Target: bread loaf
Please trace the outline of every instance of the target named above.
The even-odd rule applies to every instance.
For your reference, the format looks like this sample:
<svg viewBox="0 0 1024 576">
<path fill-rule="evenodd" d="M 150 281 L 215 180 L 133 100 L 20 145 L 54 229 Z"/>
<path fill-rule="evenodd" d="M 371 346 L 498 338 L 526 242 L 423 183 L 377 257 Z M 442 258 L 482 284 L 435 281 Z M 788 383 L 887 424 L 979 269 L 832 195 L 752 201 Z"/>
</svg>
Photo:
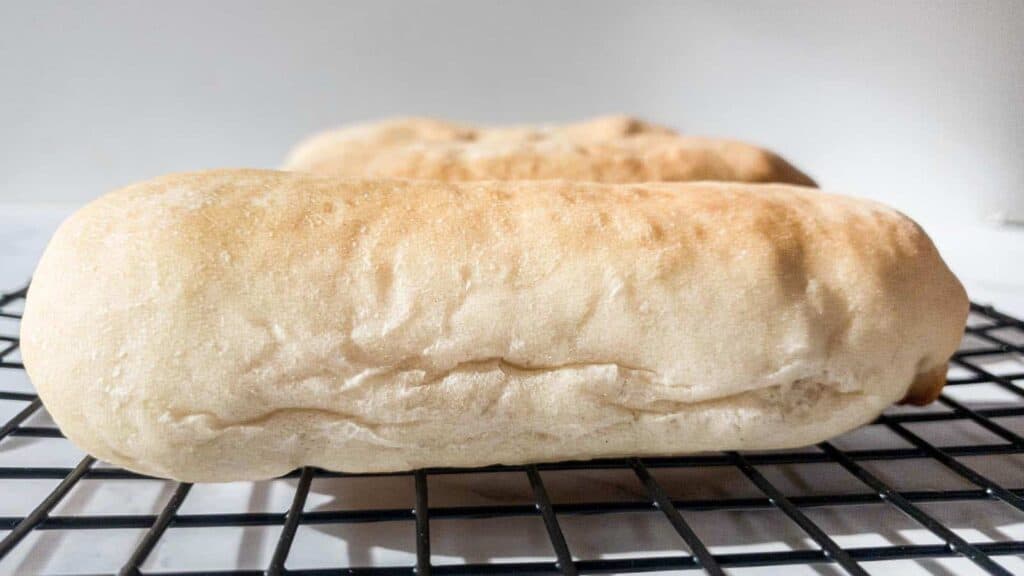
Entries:
<svg viewBox="0 0 1024 576">
<path fill-rule="evenodd" d="M 964 292 L 923 231 L 904 215 L 874 203 L 791 186 L 714 183 L 611 185 L 551 181 L 465 183 L 338 180 L 288 172 L 224 170 L 161 177 L 113 192 L 84 207 L 61 226 L 47 247 L 29 291 L 22 327 L 23 361 L 44 403 L 69 439 L 96 456 L 134 471 L 191 482 L 271 478 L 303 465 L 353 472 L 409 470 L 418 467 L 490 465 L 630 455 L 667 455 L 712 450 L 788 448 L 818 442 L 868 421 L 905 395 L 923 401 L 938 393 L 947 361 L 959 342 L 968 307 Z"/>
<path fill-rule="evenodd" d="M 333 176 L 431 179 L 449 181 L 562 179 L 625 183 L 630 182 L 707 180 L 788 183 L 813 187 L 814 182 L 779 156 L 767 150 L 736 141 L 678 135 L 670 129 L 627 117 L 613 116 L 562 126 L 477 128 L 424 118 L 403 118 L 350 127 L 315 136 L 292 150 L 284 168 Z"/>
</svg>

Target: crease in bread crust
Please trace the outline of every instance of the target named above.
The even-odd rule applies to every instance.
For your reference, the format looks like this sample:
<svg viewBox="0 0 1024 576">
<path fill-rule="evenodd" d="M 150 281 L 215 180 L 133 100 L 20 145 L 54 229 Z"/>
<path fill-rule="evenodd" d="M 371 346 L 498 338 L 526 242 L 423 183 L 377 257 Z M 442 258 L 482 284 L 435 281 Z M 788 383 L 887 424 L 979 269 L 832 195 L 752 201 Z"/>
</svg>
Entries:
<svg viewBox="0 0 1024 576">
<path fill-rule="evenodd" d="M 709 450 L 789 448 L 819 442 L 870 420 L 898 400 L 926 401 L 942 386 L 942 368 L 959 343 L 968 309 L 965 293 L 922 230 L 905 217 L 877 204 L 792 186 L 709 183 L 610 185 L 559 181 L 448 183 L 418 181 L 344 180 L 273 171 L 225 170 L 163 177 L 98 198 L 62 224 L 43 255 L 28 294 L 20 337 L 25 366 L 45 405 L 68 438 L 89 453 L 136 471 L 183 480 L 249 480 L 279 475 L 303 464 L 350 472 L 381 472 L 440 466 L 474 466 L 632 455 L 667 455 Z"/>
<path fill-rule="evenodd" d="M 637 401 L 634 393 L 625 392 L 626 386 L 637 386 L 628 376 L 618 379 L 618 395 L 604 390 L 593 390 L 583 387 L 581 392 L 595 401 L 611 407 L 638 413 L 667 415 L 682 409 L 730 401 L 742 396 L 755 395 L 784 397 L 792 394 L 806 396 L 823 391 L 840 395 L 855 395 L 864 393 L 836 383 L 814 378 L 803 378 L 796 381 L 763 386 L 754 386 L 728 395 L 691 400 L 684 400 L 660 398 Z M 429 417 L 405 419 L 368 419 L 353 411 L 344 411 L 318 405 L 314 406 L 297 405 L 270 409 L 242 419 L 233 420 L 211 411 L 183 412 L 168 409 L 160 418 L 178 424 L 193 422 L 202 427 L 218 432 L 228 428 L 262 425 L 279 416 L 300 416 L 348 422 L 370 430 L 385 427 L 407 427 L 429 421 Z M 524 373 L 535 374 L 557 374 L 589 369 L 618 368 L 615 364 L 594 364 L 582 363 L 554 368 L 520 368 L 508 365 L 505 361 L 491 359 L 464 363 L 442 374 L 412 385 L 416 387 L 435 385 L 451 378 L 458 378 L 481 371 L 500 371 L 506 378 L 520 376 Z M 481 415 L 491 411 L 501 398 L 496 396 L 495 401 L 484 404 Z"/>
<path fill-rule="evenodd" d="M 757 406 L 767 422 L 776 425 L 802 426 L 810 419 L 821 419 L 817 413 L 824 407 L 844 407 L 858 404 L 879 405 L 892 401 L 869 396 L 858 390 L 848 391 L 834 383 L 805 380 L 741 392 L 731 396 L 691 402 L 659 402 L 641 407 L 599 394 L 587 393 L 579 397 L 591 407 L 607 409 L 612 416 L 597 425 L 569 430 L 540 423 L 517 430 L 514 438 L 528 437 L 558 446 L 570 445 L 576 440 L 605 434 L 624 427 L 634 427 L 644 422 L 671 422 L 682 415 L 718 410 L 729 412 L 737 405 Z M 403 455 L 435 449 L 433 443 L 422 441 L 421 431 L 439 425 L 437 421 L 387 422 L 369 422 L 355 414 L 314 407 L 291 407 L 275 409 L 241 421 L 223 421 L 217 414 L 199 413 L 167 415 L 177 434 L 189 433 L 198 445 L 217 445 L 224 442 L 233 443 L 232 436 L 238 434 L 270 439 L 301 423 L 313 446 L 331 445 L 332 441 L 347 436 L 373 448 L 378 457 L 387 454 Z M 320 453 L 315 449 L 306 453 L 288 452 L 288 464 L 278 473 L 284 473 L 296 467 L 311 465 L 346 471 L 389 471 L 391 467 L 377 467 L 373 461 L 364 467 L 350 468 L 338 462 L 337 455 L 331 451 Z M 509 440 L 507 431 L 479 424 L 460 436 L 460 443 L 489 442 L 499 445 Z M 168 475 L 162 463 L 115 453 L 112 462 L 151 473 Z M 587 457 L 621 457 L 635 454 L 668 456 L 675 452 L 663 448 L 642 446 L 631 450 L 598 449 Z M 482 458 L 452 462 L 451 466 L 513 464 L 523 463 L 502 450 L 496 449 Z M 752 449 L 779 447 L 768 438 L 745 438 L 745 444 Z M 552 461 L 565 458 L 546 455 L 541 451 L 528 456 L 529 461 Z M 481 413 L 469 416 L 500 416 L 502 411 L 486 405 Z M 718 443 L 725 450 L 743 447 L 735 440 Z M 225 478 L 214 476 L 200 479 L 217 481 Z M 855 421 L 851 427 L 867 422 Z M 394 440 L 399 435 L 405 440 Z"/>
</svg>

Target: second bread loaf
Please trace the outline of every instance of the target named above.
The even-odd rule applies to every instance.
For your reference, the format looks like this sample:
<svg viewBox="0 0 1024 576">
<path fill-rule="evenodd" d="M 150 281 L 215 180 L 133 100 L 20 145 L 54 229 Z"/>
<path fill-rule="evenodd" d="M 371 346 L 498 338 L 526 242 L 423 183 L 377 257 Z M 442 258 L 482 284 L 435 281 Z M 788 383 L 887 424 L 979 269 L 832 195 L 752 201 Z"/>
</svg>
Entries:
<svg viewBox="0 0 1024 576">
<path fill-rule="evenodd" d="M 401 118 L 347 127 L 317 135 L 293 148 L 284 168 L 332 176 L 430 179 L 446 181 L 559 179 L 623 183 L 654 181 L 688 181 L 703 180 L 787 183 L 813 187 L 813 181 L 781 157 L 768 150 L 738 141 L 680 135 L 668 128 L 622 116 L 608 116 L 573 124 L 541 126 L 474 127 L 426 118 Z"/>
</svg>

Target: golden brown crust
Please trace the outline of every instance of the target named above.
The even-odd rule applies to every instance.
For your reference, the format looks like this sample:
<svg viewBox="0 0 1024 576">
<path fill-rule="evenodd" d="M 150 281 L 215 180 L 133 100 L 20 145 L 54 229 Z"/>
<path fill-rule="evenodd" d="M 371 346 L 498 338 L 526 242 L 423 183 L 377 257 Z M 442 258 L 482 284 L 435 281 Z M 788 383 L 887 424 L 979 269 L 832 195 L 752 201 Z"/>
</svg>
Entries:
<svg viewBox="0 0 1024 576">
<path fill-rule="evenodd" d="M 425 118 L 400 118 L 345 128 L 315 136 L 293 149 L 284 168 L 332 176 L 430 179 L 446 181 L 564 179 L 615 183 L 707 180 L 793 184 L 814 187 L 814 181 L 772 151 L 737 141 L 679 135 L 671 129 L 624 116 L 607 116 L 573 124 L 545 127 L 474 127 Z"/>
<path fill-rule="evenodd" d="M 902 404 L 911 404 L 920 406 L 928 404 L 934 401 L 939 397 L 946 382 L 948 367 L 948 363 L 944 363 L 932 369 L 917 375 L 914 380 L 906 395 L 900 402 Z"/>
</svg>

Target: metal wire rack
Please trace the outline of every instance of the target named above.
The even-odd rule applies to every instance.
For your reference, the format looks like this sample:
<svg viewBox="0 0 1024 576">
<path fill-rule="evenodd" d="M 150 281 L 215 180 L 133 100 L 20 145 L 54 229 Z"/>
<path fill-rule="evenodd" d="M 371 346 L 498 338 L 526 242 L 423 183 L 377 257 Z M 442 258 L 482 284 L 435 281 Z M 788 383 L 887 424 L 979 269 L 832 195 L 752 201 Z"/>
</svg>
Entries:
<svg viewBox="0 0 1024 576">
<path fill-rule="evenodd" d="M 1011 574 L 1007 559 L 1024 554 L 1024 541 L 1014 538 L 981 541 L 944 522 L 928 506 L 996 501 L 1024 513 L 1024 474 L 1011 473 L 1009 487 L 970 463 L 975 456 L 1004 459 L 1007 470 L 1020 465 L 1013 457 L 1024 454 L 1024 438 L 1019 431 L 1024 413 L 1024 371 L 992 368 L 989 360 L 1007 357 L 1023 359 L 1024 322 L 986 306 L 974 305 L 962 348 L 954 358 L 948 387 L 936 404 L 926 409 L 903 407 L 886 413 L 868 427 L 886 430 L 901 439 L 905 447 L 842 448 L 835 442 L 823 442 L 813 450 L 753 453 L 721 453 L 672 458 L 621 459 L 476 469 L 429 469 L 401 475 L 411 477 L 415 490 L 414 507 L 311 511 L 304 509 L 314 479 L 356 477 L 306 467 L 287 476 L 298 481 L 287 512 L 179 513 L 194 486 L 176 483 L 158 514 L 102 515 L 69 515 L 51 514 L 81 480 L 146 480 L 144 476 L 102 465 L 87 455 L 72 467 L 0 466 L 0 481 L 61 480 L 26 516 L 0 517 L 0 562 L 36 531 L 93 531 L 134 529 L 144 532 L 124 551 L 119 575 L 142 575 L 147 559 L 168 531 L 218 527 L 269 526 L 280 528 L 272 557 L 263 569 L 200 571 L 161 567 L 144 572 L 164 574 L 283 575 L 359 574 L 388 575 L 469 574 L 594 574 L 697 570 L 718 575 L 731 568 L 812 565 L 837 567 L 849 574 L 867 574 L 872 562 L 902 559 L 918 560 L 957 557 L 968 560 L 982 573 Z M 359 526 L 375 522 L 404 522 L 415 539 L 414 562 L 406 566 L 341 566 L 325 568 L 288 568 L 289 554 L 300 526 L 344 524 Z M 508 561 L 488 563 L 439 564 L 431 560 L 431 522 L 489 518 L 531 517 L 542 519 L 555 561 Z M 566 518 L 583 514 L 596 523 L 622 513 L 647 513 L 664 519 L 686 553 L 646 558 L 577 558 L 562 531 Z M 689 514 L 708 510 L 776 510 L 800 529 L 811 545 L 809 549 L 714 553 Z M 812 510 L 841 510 L 869 504 L 891 507 L 929 533 L 935 543 L 844 546 L 812 515 Z M 430 505 L 428 479 L 469 474 L 504 473 L 525 474 L 532 492 L 533 503 L 442 506 Z M 595 470 L 613 470 L 633 474 L 642 487 L 645 498 L 583 502 L 554 502 L 544 480 L 551 473 L 583 474 Z M 669 486 L 658 478 L 663 471 L 710 468 L 737 471 L 758 489 L 753 497 L 673 498 L 670 493 L 686 492 L 687 486 Z M 772 465 L 825 464 L 841 471 L 862 486 L 863 491 L 809 495 L 789 495 L 764 469 Z M 872 463 L 890 461 L 937 464 L 970 486 L 962 489 L 911 489 L 873 470 Z M 63 438 L 56 427 L 25 425 L 43 406 L 34 392 L 0 389 L 0 401 L 22 405 L 0 428 L 0 449 L 14 438 Z M 0 370 L 24 370 L 17 358 L 19 313 L 27 288 L 0 295 L 0 356 Z M 997 441 L 932 442 L 914 426 L 927 423 L 976 425 Z M 996 407 L 972 405 L 968 395 L 956 393 L 974 386 L 995 387 L 1014 401 Z"/>
</svg>

